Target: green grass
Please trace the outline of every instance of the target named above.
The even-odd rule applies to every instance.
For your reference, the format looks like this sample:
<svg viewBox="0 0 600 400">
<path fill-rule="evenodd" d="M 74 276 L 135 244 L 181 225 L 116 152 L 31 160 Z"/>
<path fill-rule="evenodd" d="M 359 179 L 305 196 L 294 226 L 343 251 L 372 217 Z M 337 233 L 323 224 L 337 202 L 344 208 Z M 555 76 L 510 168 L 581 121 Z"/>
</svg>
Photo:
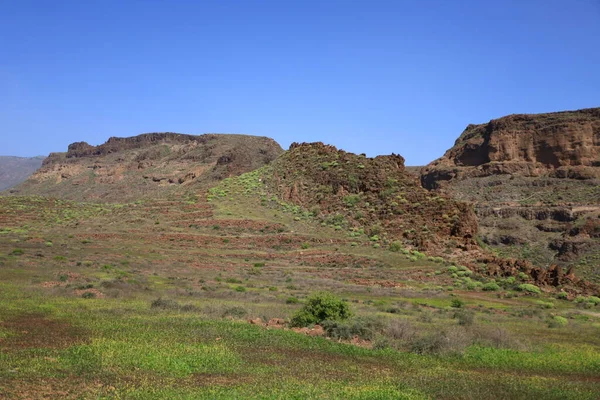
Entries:
<svg viewBox="0 0 600 400">
<path fill-rule="evenodd" d="M 159 227 L 154 224 L 160 206 L 149 203 L 117 207 L 114 215 L 94 205 L 0 197 L 0 210 L 15 217 L 11 226 L 27 226 L 26 231 L 5 229 L 0 237 L 0 398 L 40 397 L 44 389 L 66 394 L 65 398 L 137 399 L 208 398 L 293 399 L 503 399 L 507 398 L 594 399 L 600 396 L 595 378 L 599 375 L 600 323 L 594 301 L 576 303 L 541 294 L 531 297 L 517 291 L 518 297 L 504 299 L 496 293 L 456 286 L 452 292 L 441 290 L 467 278 L 451 276 L 463 270 L 414 254 L 372 248 L 365 234 L 354 238 L 294 212 L 257 205 L 261 198 L 230 192 L 231 199 L 218 203 L 215 215 L 180 223 L 195 206 L 186 201 L 161 214 Z M 248 324 L 247 319 L 291 318 L 305 303 L 311 293 L 322 290 L 334 293 L 348 303 L 355 317 L 347 324 L 362 329 L 370 318 L 382 326 L 364 346 Z M 417 354 L 411 351 L 411 342 L 453 328 L 470 338 L 459 353 Z M 55 215 L 65 215 L 57 208 L 82 208 L 80 225 L 52 224 Z M 384 329 L 393 322 L 407 324 L 415 331 L 416 338 L 396 338 Z M 507 332 L 506 347 L 475 339 L 502 326 Z M 473 326 L 461 327 L 451 305 L 459 297 L 462 308 L 475 316 Z M 102 296 L 85 300 L 75 290 L 92 285 Z M 548 320 L 556 315 L 568 319 L 568 326 L 548 327 Z M 151 303 L 159 298 L 174 302 L 172 308 L 152 308 Z M 234 224 L 246 207 L 254 212 L 240 227 Z M 7 255 L 16 248 L 24 250 L 22 255 Z M 397 282 L 398 287 L 385 287 L 386 282 Z M 370 348 L 377 340 L 386 346 Z M 522 341 L 524 346 L 512 346 L 512 341 Z M 252 189 L 254 177 L 243 190 Z M 91 243 L 80 244 L 85 236 Z M 554 308 L 544 306 L 552 300 Z M 54 281 L 58 286 L 43 286 Z"/>
</svg>

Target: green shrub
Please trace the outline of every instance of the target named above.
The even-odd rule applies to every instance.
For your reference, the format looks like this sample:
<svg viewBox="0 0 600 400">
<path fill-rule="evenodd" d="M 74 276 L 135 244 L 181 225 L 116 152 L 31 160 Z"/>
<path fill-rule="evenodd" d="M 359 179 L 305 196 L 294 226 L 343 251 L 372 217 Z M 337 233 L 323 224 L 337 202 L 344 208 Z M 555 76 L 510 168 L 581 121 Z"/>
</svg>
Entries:
<svg viewBox="0 0 600 400">
<path fill-rule="evenodd" d="M 565 318 L 561 316 L 555 316 L 549 320 L 547 325 L 551 328 L 556 328 L 563 327 L 567 325 L 568 325 L 568 320 Z"/>
<path fill-rule="evenodd" d="M 456 308 L 463 308 L 464 306 L 464 301 L 463 301 L 460 299 L 456 298 L 451 301 L 451 307 Z"/>
<path fill-rule="evenodd" d="M 541 292 L 540 288 L 532 284 L 522 284 L 517 287 L 517 288 L 520 292 L 521 291 L 534 294 L 541 294 Z"/>
<path fill-rule="evenodd" d="M 589 296 L 587 299 L 589 303 L 591 303 L 595 305 L 595 306 L 600 305 L 600 298 L 595 296 Z"/>
<path fill-rule="evenodd" d="M 305 304 L 302 309 L 297 312 L 291 319 L 291 326 L 306 326 L 323 322 L 324 321 L 339 321 L 348 319 L 351 315 L 351 311 L 347 302 L 328 292 L 317 292 L 308 297 Z"/>
<path fill-rule="evenodd" d="M 537 304 L 542 308 L 546 309 L 550 309 L 554 308 L 554 304 L 550 302 L 541 301 L 537 301 L 536 304 Z"/>
<path fill-rule="evenodd" d="M 238 292 L 242 293 L 247 291 L 246 287 L 242 286 L 236 286 L 234 290 Z"/>
<path fill-rule="evenodd" d="M 286 300 L 286 304 L 295 304 L 299 303 L 299 300 L 295 297 L 288 297 Z"/>
<path fill-rule="evenodd" d="M 488 282 L 482 286 L 482 290 L 487 291 L 496 291 L 500 289 L 499 285 L 494 282 Z"/>
<path fill-rule="evenodd" d="M 556 299 L 563 300 L 568 300 L 568 294 L 565 292 L 559 292 L 556 297 L 558 298 Z"/>
<path fill-rule="evenodd" d="M 395 241 L 391 243 L 389 249 L 394 252 L 398 252 L 402 249 L 402 245 L 400 241 Z"/>
<path fill-rule="evenodd" d="M 450 273 L 456 273 L 458 270 L 459 269 L 455 266 L 449 266 L 447 270 Z"/>
<path fill-rule="evenodd" d="M 475 317 L 474 313 L 470 311 L 466 310 L 457 310 L 454 315 L 453 318 L 457 319 L 459 325 L 466 326 L 468 326 L 473 325 Z"/>
<path fill-rule="evenodd" d="M 519 279 L 524 281 L 529 279 L 529 277 L 526 273 L 522 272 L 519 272 L 518 277 L 517 275 L 518 279 Z"/>
</svg>

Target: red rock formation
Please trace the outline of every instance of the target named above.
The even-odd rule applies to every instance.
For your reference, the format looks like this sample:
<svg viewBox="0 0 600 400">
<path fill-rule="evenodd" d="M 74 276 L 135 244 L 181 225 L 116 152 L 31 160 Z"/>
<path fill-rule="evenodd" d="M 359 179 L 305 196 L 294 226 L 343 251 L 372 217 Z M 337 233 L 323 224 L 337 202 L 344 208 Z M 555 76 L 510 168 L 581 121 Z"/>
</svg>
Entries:
<svg viewBox="0 0 600 400">
<path fill-rule="evenodd" d="M 546 174 L 562 178 L 588 179 L 600 176 L 598 169 L 600 165 L 600 107 L 582 110 L 530 115 L 524 114 L 511 115 L 479 125 L 469 125 L 449 150 L 439 159 L 429 164 L 422 172 L 422 185 L 427 188 L 438 188 L 446 180 L 502 174 L 519 174 L 527 176 L 535 176 Z"/>
</svg>

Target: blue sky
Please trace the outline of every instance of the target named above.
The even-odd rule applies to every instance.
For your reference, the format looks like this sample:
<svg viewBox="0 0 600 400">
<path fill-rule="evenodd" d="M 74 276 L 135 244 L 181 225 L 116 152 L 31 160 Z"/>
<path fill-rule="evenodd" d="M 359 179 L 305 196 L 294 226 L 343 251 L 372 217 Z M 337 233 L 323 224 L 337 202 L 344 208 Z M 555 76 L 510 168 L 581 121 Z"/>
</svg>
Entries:
<svg viewBox="0 0 600 400">
<path fill-rule="evenodd" d="M 322 141 L 350 151 L 371 155 L 397 153 L 405 156 L 408 165 L 422 165 L 442 155 L 469 123 L 481 123 L 507 114 L 547 112 L 600 106 L 600 0 L 443 1 L 321 0 L 239 0 L 54 1 L 0 0 L 0 155 L 30 156 L 65 150 L 72 141 L 100 144 L 111 136 L 131 136 L 145 132 L 168 131 L 196 134 L 211 132 L 240 133 L 269 136 L 287 148 L 291 142 Z"/>
</svg>

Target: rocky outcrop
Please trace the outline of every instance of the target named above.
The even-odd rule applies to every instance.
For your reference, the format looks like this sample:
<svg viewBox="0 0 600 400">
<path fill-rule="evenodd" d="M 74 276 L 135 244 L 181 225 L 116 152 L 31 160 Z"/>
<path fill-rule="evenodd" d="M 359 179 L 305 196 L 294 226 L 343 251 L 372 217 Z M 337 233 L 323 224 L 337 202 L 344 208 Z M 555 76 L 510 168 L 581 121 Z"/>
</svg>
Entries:
<svg viewBox="0 0 600 400">
<path fill-rule="evenodd" d="M 477 223 L 471 206 L 442 195 L 432 194 L 421 187 L 416 176 L 405 171 L 404 157 L 394 154 L 372 158 L 343 151 L 322 143 L 293 143 L 289 150 L 272 164 L 272 175 L 265 178 L 267 186 L 284 201 L 303 206 L 322 219 L 324 224 L 330 224 L 338 228 L 354 229 L 365 233 L 383 242 L 397 240 L 403 241 L 431 253 L 442 250 L 452 241 L 452 248 L 460 247 L 465 250 L 475 246 L 473 239 L 477 232 Z"/>
<path fill-rule="evenodd" d="M 596 235 L 600 212 L 600 108 L 582 110 L 532 115 L 513 115 L 493 120 L 485 124 L 468 126 L 455 143 L 444 155 L 421 170 L 421 183 L 426 188 L 474 203 L 479 226 L 479 238 L 501 254 L 526 259 L 538 268 L 547 268 L 550 264 L 565 268 L 575 268 L 584 278 L 600 282 L 600 270 L 597 266 L 600 259 L 600 240 Z"/>
<path fill-rule="evenodd" d="M 146 198 L 165 197 L 192 190 L 202 190 L 225 178 L 238 175 L 261 167 L 271 162 L 284 151 L 280 146 L 270 138 L 245 135 L 207 134 L 198 136 L 172 133 L 150 133 L 126 138 L 111 137 L 105 144 L 94 146 L 84 142 L 70 144 L 66 153 L 52 153 L 44 162 L 42 167 L 24 183 L 11 191 L 17 194 L 35 194 L 75 200 L 96 201 L 129 201 Z"/>
<path fill-rule="evenodd" d="M 441 187 L 445 181 L 501 174 L 516 174 L 526 176 L 537 176 L 545 174 L 561 178 L 592 179 L 600 176 L 597 167 L 600 167 L 600 107 L 582 110 L 530 115 L 518 114 L 492 120 L 486 124 L 468 126 L 455 143 L 441 158 L 433 162 L 422 170 L 422 185 L 429 189 Z"/>
</svg>

